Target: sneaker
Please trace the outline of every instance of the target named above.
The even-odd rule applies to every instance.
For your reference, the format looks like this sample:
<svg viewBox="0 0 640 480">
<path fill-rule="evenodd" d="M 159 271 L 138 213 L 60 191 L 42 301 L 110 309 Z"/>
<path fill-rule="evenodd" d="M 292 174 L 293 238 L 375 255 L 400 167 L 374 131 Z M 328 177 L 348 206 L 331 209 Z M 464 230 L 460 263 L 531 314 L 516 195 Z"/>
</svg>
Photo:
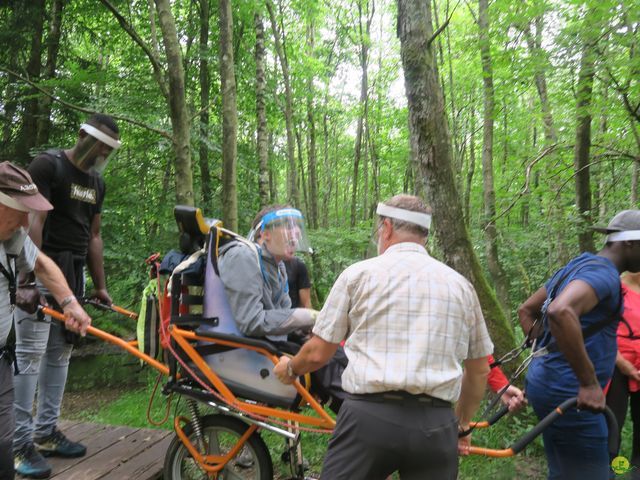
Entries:
<svg viewBox="0 0 640 480">
<path fill-rule="evenodd" d="M 33 443 L 29 442 L 14 452 L 14 463 L 15 471 L 22 476 L 30 478 L 43 479 L 49 478 L 51 474 L 51 468 L 48 464 L 45 459 L 36 449 Z"/>
<path fill-rule="evenodd" d="M 79 443 L 70 441 L 63 433 L 56 428 L 54 428 L 53 432 L 47 436 L 38 438 L 34 438 L 35 445 L 44 456 L 57 456 L 67 458 L 83 457 L 86 453 L 86 447 Z"/>
</svg>

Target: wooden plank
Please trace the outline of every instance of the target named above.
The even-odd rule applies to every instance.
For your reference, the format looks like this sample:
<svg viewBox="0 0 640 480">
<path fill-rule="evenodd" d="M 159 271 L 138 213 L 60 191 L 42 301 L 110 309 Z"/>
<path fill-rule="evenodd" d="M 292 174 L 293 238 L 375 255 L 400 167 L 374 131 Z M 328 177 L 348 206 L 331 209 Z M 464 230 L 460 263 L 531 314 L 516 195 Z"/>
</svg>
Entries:
<svg viewBox="0 0 640 480">
<path fill-rule="evenodd" d="M 103 431 L 109 427 L 108 425 L 87 423 L 76 423 L 69 426 L 59 423 L 58 427 L 71 441 L 85 443 L 89 439 Z"/>
<path fill-rule="evenodd" d="M 165 456 L 169 446 L 173 438 L 172 432 L 166 431 L 166 437 L 152 445 L 152 446 L 135 457 L 130 459 L 125 463 L 119 465 L 113 470 L 99 480 L 120 480 L 125 479 L 148 480 L 155 480 L 161 477 Z"/>
<path fill-rule="evenodd" d="M 166 437 L 170 432 L 159 430 L 137 430 L 130 434 L 124 436 L 114 443 L 109 448 L 105 448 L 83 461 L 66 470 L 59 478 L 67 480 L 95 480 L 103 477 L 123 464 L 145 451 Z"/>
<path fill-rule="evenodd" d="M 119 442 L 123 441 L 126 437 L 140 430 L 128 427 L 115 427 L 89 423 L 85 424 L 96 433 L 87 439 L 90 440 L 84 444 L 87 446 L 87 454 L 83 457 L 67 459 L 58 457 L 50 457 L 46 460 L 51 464 L 53 470 L 53 474 L 52 478 L 66 478 L 66 472 L 70 469 L 79 464 L 87 462 L 91 463 L 93 457 Z"/>
</svg>

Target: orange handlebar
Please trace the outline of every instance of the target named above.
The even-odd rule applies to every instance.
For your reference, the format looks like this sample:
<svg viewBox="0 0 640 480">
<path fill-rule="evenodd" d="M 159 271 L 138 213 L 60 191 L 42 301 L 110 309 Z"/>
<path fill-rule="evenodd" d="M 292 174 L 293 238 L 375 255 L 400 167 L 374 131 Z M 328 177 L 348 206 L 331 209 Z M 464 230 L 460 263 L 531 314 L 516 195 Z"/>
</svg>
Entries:
<svg viewBox="0 0 640 480">
<path fill-rule="evenodd" d="M 126 341 L 97 328 L 90 326 L 87 329 L 87 333 L 100 339 L 120 347 L 129 353 L 135 356 L 165 375 L 169 375 L 169 369 L 167 366 L 142 352 Z M 65 316 L 61 313 L 48 307 L 40 307 L 43 313 L 64 323 L 65 321 Z"/>
</svg>

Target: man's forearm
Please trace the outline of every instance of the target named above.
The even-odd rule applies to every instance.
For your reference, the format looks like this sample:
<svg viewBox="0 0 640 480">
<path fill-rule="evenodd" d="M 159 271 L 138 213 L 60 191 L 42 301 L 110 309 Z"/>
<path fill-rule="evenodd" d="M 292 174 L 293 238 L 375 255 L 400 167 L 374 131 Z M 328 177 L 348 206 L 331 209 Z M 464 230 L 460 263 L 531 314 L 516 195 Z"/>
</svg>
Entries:
<svg viewBox="0 0 640 480">
<path fill-rule="evenodd" d="M 73 294 L 66 281 L 62 272 L 56 264 L 47 256 L 44 253 L 40 252 L 36 260 L 34 271 L 37 277 L 42 283 L 51 293 L 59 305 L 65 298 L 73 295 Z"/>
<path fill-rule="evenodd" d="M 466 367 L 464 371 L 462 381 L 461 393 L 456 406 L 456 415 L 459 421 L 460 425 L 466 428 L 476 412 L 484 395 L 488 373 L 488 365 L 486 370 L 478 371 L 471 371 Z"/>
<path fill-rule="evenodd" d="M 297 375 L 301 375 L 315 371 L 325 365 L 332 357 L 335 353 L 339 345 L 326 342 L 318 337 L 314 336 L 304 344 L 301 350 L 296 354 L 294 358 L 290 360 L 292 369 Z"/>
<path fill-rule="evenodd" d="M 106 284 L 104 270 L 103 247 L 103 242 L 100 235 L 95 235 L 90 238 L 88 246 L 87 265 L 96 290 L 106 289 Z"/>
</svg>

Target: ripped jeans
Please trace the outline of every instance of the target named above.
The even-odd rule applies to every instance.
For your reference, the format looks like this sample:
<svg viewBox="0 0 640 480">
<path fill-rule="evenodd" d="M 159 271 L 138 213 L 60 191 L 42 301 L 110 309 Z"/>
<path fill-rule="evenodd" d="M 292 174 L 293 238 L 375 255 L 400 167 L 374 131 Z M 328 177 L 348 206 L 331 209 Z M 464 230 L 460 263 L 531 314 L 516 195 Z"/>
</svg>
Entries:
<svg viewBox="0 0 640 480">
<path fill-rule="evenodd" d="M 14 405 L 15 409 L 16 425 L 13 446 L 15 451 L 35 437 L 43 437 L 51 434 L 56 425 L 59 416 L 67 375 L 72 345 L 66 342 L 62 324 L 46 316 L 44 322 L 36 320 L 36 314 L 29 314 L 17 308 L 14 315 L 16 331 L 16 356 L 20 374 L 14 377 L 15 398 Z M 37 387 L 38 392 L 37 407 L 35 422 L 31 416 Z"/>
</svg>

